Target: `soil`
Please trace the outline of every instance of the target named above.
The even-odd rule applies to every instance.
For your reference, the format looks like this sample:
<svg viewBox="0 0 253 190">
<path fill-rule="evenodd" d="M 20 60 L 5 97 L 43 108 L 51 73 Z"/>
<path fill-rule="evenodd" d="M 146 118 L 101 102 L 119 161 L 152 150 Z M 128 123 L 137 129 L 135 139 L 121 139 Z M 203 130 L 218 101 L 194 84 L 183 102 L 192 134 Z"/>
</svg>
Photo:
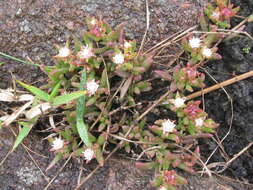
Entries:
<svg viewBox="0 0 253 190">
<path fill-rule="evenodd" d="M 129 39 L 136 39 L 140 45 L 146 26 L 146 16 L 145 1 L 141 0 L 126 1 L 122 0 L 112 0 L 108 1 L 98 0 L 1 0 L 0 4 L 0 51 L 24 59 L 31 59 L 34 63 L 49 65 L 54 63 L 50 56 L 56 55 L 55 44 L 63 44 L 70 35 L 80 36 L 85 28 L 84 15 L 95 15 L 100 16 L 113 26 L 126 21 L 126 29 Z M 146 47 L 147 48 L 176 32 L 186 29 L 196 24 L 199 10 L 205 4 L 206 0 L 149 0 L 149 6 L 151 15 L 150 20 L 151 22 Z M 230 158 L 253 140 L 253 102 L 252 98 L 253 92 L 252 79 L 248 79 L 225 88 L 233 100 L 233 111 L 234 119 L 231 132 L 223 143 L 226 152 Z M 140 171 L 134 168 L 134 162 L 119 155 L 112 159 L 102 168 L 84 185 L 83 189 L 128 190 L 151 190 L 149 183 L 155 173 Z M 21 145 L 15 152 L 10 155 L 4 164 L 0 166 L 0 190 L 36 190 L 44 189 L 48 182 Z M 220 51 L 224 60 L 208 64 L 207 69 L 217 81 L 221 81 L 230 78 L 235 74 L 243 73 L 252 70 L 253 52 L 253 41 L 241 36 L 220 44 Z M 31 84 L 40 85 L 47 80 L 45 76 L 37 67 L 25 65 L 0 57 L 0 62 L 6 63 L 0 67 L 0 88 L 11 87 L 12 75 L 18 79 Z M 218 135 L 220 139 L 228 132 L 231 115 L 230 101 L 221 89 L 205 96 L 205 106 L 211 117 L 220 124 Z M 87 175 L 97 165 L 94 163 L 81 167 L 80 160 L 73 158 L 48 189 L 73 189 L 76 185 L 81 168 L 83 170 L 83 175 Z M 205 178 L 186 175 L 190 185 L 182 186 L 181 190 L 222 190 L 231 189 L 245 190 L 251 188 L 238 183 L 218 178 Z M 31 153 L 43 172 L 53 158 L 53 154 L 48 151 L 50 148 L 46 141 L 42 141 L 42 136 L 35 128 L 31 135 L 23 142 L 37 154 Z M 225 174 L 243 181 L 253 183 L 253 150 L 251 149 L 242 155 L 226 170 Z M 12 145 L 14 137 L 8 129 L 0 130 L 0 160 L 2 160 Z M 246 16 L 253 12 L 252 0 L 236 0 L 235 4 L 242 6 L 241 15 Z M 200 143 L 203 154 L 203 158 L 207 158 L 216 146 L 215 142 L 206 140 Z M 46 174 L 51 179 L 65 162 L 62 161 Z M 225 161 L 223 157 L 218 150 L 209 162 Z M 246 29 L 249 34 L 253 35 L 253 24 L 247 24 Z M 241 19 L 234 19 L 233 24 L 237 24 Z M 247 54 L 243 49 L 245 47 L 250 50 Z M 215 83 L 210 79 L 207 85 Z M 7 105 L 0 104 L 0 109 Z M 44 155 L 45 157 L 40 156 L 36 153 Z M 13 128 L 18 127 L 13 124 Z"/>
</svg>

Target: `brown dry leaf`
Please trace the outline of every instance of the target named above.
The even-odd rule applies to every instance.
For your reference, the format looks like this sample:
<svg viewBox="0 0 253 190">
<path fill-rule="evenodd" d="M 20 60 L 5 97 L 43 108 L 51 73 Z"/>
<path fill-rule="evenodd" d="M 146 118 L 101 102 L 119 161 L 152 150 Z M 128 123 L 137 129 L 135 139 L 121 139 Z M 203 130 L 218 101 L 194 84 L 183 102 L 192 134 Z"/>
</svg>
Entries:
<svg viewBox="0 0 253 190">
<path fill-rule="evenodd" d="M 21 114 L 33 103 L 34 98 L 28 102 L 21 107 L 10 115 L 10 116 L 5 119 L 3 123 L 3 126 L 8 126 Z"/>
<path fill-rule="evenodd" d="M 6 91 L 7 92 L 1 92 L 0 95 L 0 101 L 9 102 L 11 102 L 15 100 L 15 99 L 14 95 L 10 92 Z"/>
<path fill-rule="evenodd" d="M 52 107 L 50 103 L 46 102 L 47 103 L 42 103 L 32 108 L 25 113 L 26 118 L 30 120 L 37 116 L 41 115 L 42 114 L 48 110 Z"/>
<path fill-rule="evenodd" d="M 124 84 L 121 89 L 120 92 L 120 100 L 122 100 L 127 92 L 129 87 L 130 86 L 132 82 L 132 78 L 134 77 L 130 76 L 124 83 Z"/>
<path fill-rule="evenodd" d="M 29 101 L 33 99 L 34 97 L 32 95 L 28 94 L 24 94 L 19 96 L 15 96 L 11 91 L 11 89 L 3 90 L 1 88 L 0 93 L 0 101 L 7 102 L 22 101 Z"/>
</svg>

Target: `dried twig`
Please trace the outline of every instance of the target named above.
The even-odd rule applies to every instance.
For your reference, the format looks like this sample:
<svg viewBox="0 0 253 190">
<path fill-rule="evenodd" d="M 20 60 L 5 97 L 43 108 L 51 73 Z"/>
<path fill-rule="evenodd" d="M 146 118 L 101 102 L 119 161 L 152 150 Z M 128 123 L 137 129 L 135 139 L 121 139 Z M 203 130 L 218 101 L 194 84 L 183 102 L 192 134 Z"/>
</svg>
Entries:
<svg viewBox="0 0 253 190">
<path fill-rule="evenodd" d="M 233 156 L 233 158 L 226 162 L 219 162 L 213 163 L 208 165 L 208 169 L 209 168 L 220 166 L 223 166 L 223 168 L 215 173 L 221 173 L 225 171 L 230 165 L 233 162 L 245 152 L 253 145 L 253 142 L 251 142 L 238 153 Z"/>
<path fill-rule="evenodd" d="M 70 154 L 68 158 L 63 165 L 57 172 L 55 176 L 54 176 L 43 190 L 47 190 L 49 187 L 57 177 L 60 173 L 66 166 L 67 164 L 70 160 L 73 155 L 73 154 L 74 153 Z"/>
<path fill-rule="evenodd" d="M 146 29 L 142 40 L 141 45 L 139 49 L 138 54 L 139 55 L 143 48 L 147 33 L 148 33 L 150 22 L 150 16 L 149 5 L 148 0 L 144 1 L 146 2 Z"/>
<path fill-rule="evenodd" d="M 230 85 L 234 83 L 250 77 L 253 76 L 253 70 L 251 71 L 250 71 L 241 75 L 234 77 L 233 78 L 217 84 L 202 90 L 191 94 L 187 96 L 186 97 L 187 100 L 189 100 L 197 97 L 203 95 L 201 94 L 206 94 L 213 91 L 224 87 Z"/>
<path fill-rule="evenodd" d="M 158 149 L 162 147 L 160 146 L 153 146 L 148 148 L 144 150 L 143 150 L 136 160 L 138 160 L 136 161 L 140 160 L 141 157 L 147 152 L 151 150 Z"/>
</svg>

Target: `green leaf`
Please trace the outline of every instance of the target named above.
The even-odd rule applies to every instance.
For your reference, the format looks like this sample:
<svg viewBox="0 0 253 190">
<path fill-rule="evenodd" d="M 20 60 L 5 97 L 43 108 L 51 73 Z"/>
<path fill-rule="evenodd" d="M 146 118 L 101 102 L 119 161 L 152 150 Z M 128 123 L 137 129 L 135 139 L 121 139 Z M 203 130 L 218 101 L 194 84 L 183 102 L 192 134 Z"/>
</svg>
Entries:
<svg viewBox="0 0 253 190">
<path fill-rule="evenodd" d="M 248 22 L 253 22 L 253 14 L 251 14 L 248 18 Z"/>
<path fill-rule="evenodd" d="M 97 100 L 97 98 L 96 97 L 92 97 L 87 101 L 86 106 L 88 107 L 94 104 Z"/>
<path fill-rule="evenodd" d="M 188 127 L 188 131 L 191 135 L 195 135 L 197 133 L 195 131 L 196 127 L 192 124 L 191 123 Z"/>
<path fill-rule="evenodd" d="M 96 159 L 101 167 L 104 165 L 104 161 L 103 154 L 100 147 L 98 145 L 95 150 L 95 153 Z"/>
<path fill-rule="evenodd" d="M 180 141 L 179 137 L 177 135 L 173 134 L 168 134 L 170 135 L 166 136 L 166 139 L 168 139 L 176 142 L 177 143 L 181 142 Z"/>
<path fill-rule="evenodd" d="M 97 145 L 98 143 L 101 147 L 105 142 L 106 140 L 106 133 L 103 133 L 98 137 L 97 141 Z"/>
<path fill-rule="evenodd" d="M 185 88 L 187 90 L 191 92 L 193 92 L 193 89 L 190 84 L 186 83 Z"/>
<path fill-rule="evenodd" d="M 212 133 L 216 132 L 212 129 L 207 127 L 203 127 L 201 128 L 203 132 L 208 133 Z"/>
<path fill-rule="evenodd" d="M 80 137 L 87 147 L 91 147 L 92 145 L 92 143 L 90 141 L 88 131 L 88 126 L 85 124 L 83 119 L 85 106 L 85 96 L 83 97 L 81 97 L 78 99 L 76 111 L 77 116 L 76 124 L 78 132 L 78 133 Z M 79 90 L 84 90 L 86 83 L 86 73 L 85 69 L 82 73 Z"/>
<path fill-rule="evenodd" d="M 107 72 L 107 68 L 105 67 L 102 73 L 101 79 L 100 86 L 105 88 L 110 89 L 110 85 Z"/>
<path fill-rule="evenodd" d="M 49 96 L 50 101 L 58 94 L 60 86 L 61 86 L 61 82 L 63 81 L 59 81 L 55 86 L 50 94 L 50 98 Z"/>
<path fill-rule="evenodd" d="M 160 187 L 158 186 L 162 185 L 163 181 L 163 176 L 159 176 L 161 175 L 157 176 L 156 176 L 152 182 L 152 185 L 155 187 Z"/>
<path fill-rule="evenodd" d="M 77 119 L 77 127 L 78 133 L 80 137 L 87 147 L 91 147 L 92 145 L 89 139 L 88 132 L 88 126 L 84 123 L 83 119 Z"/>
<path fill-rule="evenodd" d="M 94 142 L 98 141 L 97 140 L 95 136 L 94 136 L 90 133 L 89 132 L 88 136 L 91 143 Z"/>
<path fill-rule="evenodd" d="M 200 25 L 202 30 L 207 32 L 208 30 L 208 24 L 205 18 L 204 14 L 201 13 L 200 18 Z"/>
<path fill-rule="evenodd" d="M 46 92 L 45 92 L 36 87 L 29 85 L 26 84 L 18 80 L 17 81 L 21 86 L 29 91 L 35 95 L 39 98 L 43 100 L 48 102 L 50 99 L 49 93 L 48 95 Z"/>
<path fill-rule="evenodd" d="M 82 44 L 80 40 L 76 37 L 74 37 L 74 46 L 76 51 L 80 51 L 81 50 Z"/>
<path fill-rule="evenodd" d="M 23 126 L 19 132 L 19 133 L 15 141 L 13 146 L 12 151 L 14 151 L 23 140 L 29 133 L 33 126 L 33 123 L 27 122 L 19 122 L 19 124 Z"/>
<path fill-rule="evenodd" d="M 71 101 L 81 97 L 85 95 L 86 93 L 86 91 L 76 91 L 78 92 L 69 93 L 71 94 L 66 94 L 59 96 L 55 97 L 53 100 L 53 105 L 56 106 L 60 105 L 65 104 Z"/>
</svg>

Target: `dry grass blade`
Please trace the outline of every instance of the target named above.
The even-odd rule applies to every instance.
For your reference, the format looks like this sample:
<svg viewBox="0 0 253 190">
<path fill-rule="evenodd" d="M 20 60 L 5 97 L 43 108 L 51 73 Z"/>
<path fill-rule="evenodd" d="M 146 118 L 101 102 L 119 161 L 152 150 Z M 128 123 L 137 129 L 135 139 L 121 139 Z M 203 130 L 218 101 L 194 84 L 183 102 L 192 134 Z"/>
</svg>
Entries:
<svg viewBox="0 0 253 190">
<path fill-rule="evenodd" d="M 42 103 L 32 108 L 25 113 L 26 118 L 29 120 L 30 120 L 44 113 L 52 107 L 50 103 L 46 102 L 47 103 Z"/>
<path fill-rule="evenodd" d="M 234 182 L 241 184 L 248 185 L 246 186 L 252 187 L 251 190 L 253 188 L 253 184 L 251 184 L 245 181 L 241 181 L 237 179 L 233 179 L 229 177 L 217 174 L 218 173 L 213 173 L 214 175 L 224 180 Z"/>
<path fill-rule="evenodd" d="M 29 94 L 24 94 L 17 97 L 15 94 L 10 91 L 10 89 L 6 89 L 8 90 L 1 90 L 0 93 L 0 101 L 7 102 L 23 101 L 29 101 L 33 99 L 33 96 Z"/>
<path fill-rule="evenodd" d="M 132 77 L 132 75 L 126 80 L 125 80 L 124 84 L 120 90 L 120 100 L 122 100 L 126 94 L 132 82 L 133 75 Z"/>
<path fill-rule="evenodd" d="M 72 156 L 72 154 L 71 154 L 60 169 L 58 170 L 56 174 L 50 181 L 43 190 L 47 190 L 57 177 L 60 173 L 66 166 L 67 164 L 70 160 Z"/>
<path fill-rule="evenodd" d="M 18 119 L 19 115 L 21 115 L 33 102 L 34 98 L 28 102 L 21 107 L 10 115 L 8 118 L 7 117 L 3 123 L 3 127 L 5 127 L 9 126 L 12 122 L 16 120 L 17 117 Z"/>
<path fill-rule="evenodd" d="M 144 1 L 146 2 L 146 29 L 142 40 L 141 45 L 139 49 L 138 54 L 139 55 L 143 48 L 147 33 L 148 33 L 150 22 L 150 16 L 149 5 L 148 0 Z"/>
<path fill-rule="evenodd" d="M 47 182 L 49 178 L 48 178 L 39 166 L 39 165 L 33 157 L 30 152 L 31 152 L 39 156 L 46 158 L 49 158 L 36 152 L 28 148 L 25 144 L 21 142 L 22 147 L 23 147 L 31 159 L 32 161 L 40 171 L 44 177 Z M 6 155 L 2 161 L 0 162 L 0 166 L 5 162 L 8 157 L 12 152 L 12 150 L 10 150 Z M 14 130 L 10 128 L 11 131 L 16 138 L 17 134 L 14 131 Z"/>
<path fill-rule="evenodd" d="M 190 28 L 179 33 L 175 33 L 179 35 L 174 36 L 176 35 L 174 34 L 170 37 L 162 41 L 156 45 L 145 52 L 146 53 L 153 51 L 155 51 L 155 52 L 174 43 L 180 39 L 184 36 L 190 34 L 188 33 L 197 28 L 197 26 L 196 26 L 194 26 Z"/>
<path fill-rule="evenodd" d="M 15 98 L 14 94 L 8 91 L 4 92 L 1 92 L 0 95 L 0 101 L 9 102 L 11 102 L 15 101 Z"/>
</svg>

